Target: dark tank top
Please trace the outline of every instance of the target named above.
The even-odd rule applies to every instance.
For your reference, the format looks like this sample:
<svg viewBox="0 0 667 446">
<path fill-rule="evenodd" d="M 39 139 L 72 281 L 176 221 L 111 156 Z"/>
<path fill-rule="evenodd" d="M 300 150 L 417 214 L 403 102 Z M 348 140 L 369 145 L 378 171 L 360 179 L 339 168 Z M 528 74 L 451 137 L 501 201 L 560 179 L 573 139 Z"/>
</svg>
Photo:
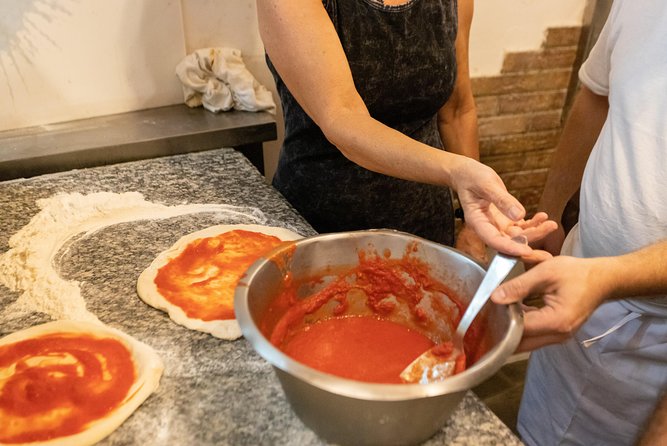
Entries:
<svg viewBox="0 0 667 446">
<path fill-rule="evenodd" d="M 456 72 L 455 43 L 457 31 L 457 0 L 411 0 L 400 6 L 386 6 L 379 0 L 325 0 L 324 4 L 337 32 L 348 60 L 355 85 L 373 118 L 417 140 L 434 147 L 443 148 L 437 127 L 437 112 L 449 98 L 454 87 Z M 284 113 L 285 135 L 273 184 L 319 233 L 378 228 L 397 229 L 449 245 L 454 243 L 454 224 L 451 195 L 449 188 L 407 181 L 372 172 L 353 163 L 331 144 L 294 98 L 267 57 L 268 65 L 275 78 Z M 327 85 L 321 85 L 324 93 Z"/>
</svg>

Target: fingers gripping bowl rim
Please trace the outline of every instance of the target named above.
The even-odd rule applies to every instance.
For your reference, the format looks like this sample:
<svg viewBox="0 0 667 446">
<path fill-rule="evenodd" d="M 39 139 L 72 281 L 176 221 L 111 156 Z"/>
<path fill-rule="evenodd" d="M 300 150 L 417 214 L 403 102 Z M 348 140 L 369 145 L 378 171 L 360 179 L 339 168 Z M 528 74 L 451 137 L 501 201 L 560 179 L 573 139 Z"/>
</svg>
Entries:
<svg viewBox="0 0 667 446">
<path fill-rule="evenodd" d="M 466 371 L 443 382 L 428 384 L 375 384 L 351 380 L 324 373 L 293 360 L 271 343 L 260 330 L 258 323 L 287 271 L 296 277 L 338 265 L 354 265 L 358 260 L 358 251 L 371 247 L 380 252 L 388 248 L 394 256 L 400 257 L 408 244 L 416 242 L 419 247 L 418 253 L 428 264 L 437 268 L 449 280 L 464 302 L 470 300 L 485 271 L 475 260 L 456 250 L 409 234 L 391 230 L 369 230 L 320 235 L 299 240 L 290 245 L 278 248 L 254 263 L 246 272 L 235 291 L 235 310 L 243 335 L 257 352 L 272 365 L 294 410 L 304 423 L 325 439 L 343 444 L 414 443 L 430 437 L 442 427 L 467 391 L 496 372 L 517 347 L 523 330 L 521 311 L 518 305 L 502 306 L 491 303 L 487 309 L 493 338 L 493 345 L 489 351 Z M 288 259 L 286 263 L 276 262 L 277 258 Z"/>
</svg>

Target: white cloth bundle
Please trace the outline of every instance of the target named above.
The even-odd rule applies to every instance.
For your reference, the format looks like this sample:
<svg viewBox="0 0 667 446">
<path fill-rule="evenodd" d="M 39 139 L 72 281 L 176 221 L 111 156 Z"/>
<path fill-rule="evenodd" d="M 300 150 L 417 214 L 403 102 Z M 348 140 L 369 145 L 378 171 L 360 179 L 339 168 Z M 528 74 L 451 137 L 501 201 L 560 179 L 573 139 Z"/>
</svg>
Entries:
<svg viewBox="0 0 667 446">
<path fill-rule="evenodd" d="M 226 111 L 232 109 L 247 111 L 267 111 L 274 114 L 277 108 L 272 95 L 268 89 L 259 83 L 247 69 L 242 59 L 240 50 L 232 48 L 208 48 L 200 49 L 186 56 L 176 67 L 176 74 L 182 83 L 185 103 L 191 107 L 202 106 L 212 112 Z"/>
</svg>

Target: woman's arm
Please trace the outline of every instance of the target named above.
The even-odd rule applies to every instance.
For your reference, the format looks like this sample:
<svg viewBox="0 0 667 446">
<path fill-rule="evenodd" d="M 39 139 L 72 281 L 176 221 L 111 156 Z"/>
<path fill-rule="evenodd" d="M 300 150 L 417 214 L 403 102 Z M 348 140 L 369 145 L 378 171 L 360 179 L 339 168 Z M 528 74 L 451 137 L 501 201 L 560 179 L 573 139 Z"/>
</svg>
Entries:
<svg viewBox="0 0 667 446">
<path fill-rule="evenodd" d="M 460 163 L 459 157 L 441 151 L 412 139 L 372 118 L 355 87 L 349 65 L 335 30 L 320 0 L 258 0 L 258 15 L 261 35 L 267 52 L 286 85 L 307 114 L 314 120 L 326 136 L 347 158 L 367 169 L 400 178 L 433 184 L 450 185 L 452 173 Z"/>
<path fill-rule="evenodd" d="M 512 242 L 506 232 L 509 227 L 520 231 L 527 225 L 531 236 L 548 232 L 553 228 L 542 221 L 535 223 L 521 221 L 518 227 L 513 222 L 522 219 L 526 212 L 519 202 L 507 192 L 502 182 L 493 170 L 467 157 L 439 150 L 412 139 L 372 118 L 354 85 L 349 65 L 335 30 L 320 0 L 257 0 L 260 32 L 267 52 L 286 85 L 304 110 L 322 130 L 324 134 L 348 159 L 369 170 L 408 180 L 453 187 L 460 195 L 465 194 L 466 198 L 462 203 L 472 215 L 471 224 L 485 242 L 497 249 L 516 255 L 528 255 L 532 252 L 528 247 Z M 501 212 L 486 212 L 491 204 Z"/>
<path fill-rule="evenodd" d="M 476 108 L 472 90 L 469 72 L 468 50 L 470 29 L 473 15 L 473 0 L 459 0 L 458 5 L 458 31 L 455 45 L 457 66 L 456 81 L 451 96 L 444 106 L 438 111 L 438 129 L 444 148 L 450 152 L 469 157 L 476 160 L 480 159 Z M 486 245 L 469 226 L 464 223 L 457 234 L 455 247 L 485 264 L 488 262 L 488 257 Z"/>
<path fill-rule="evenodd" d="M 455 45 L 457 66 L 456 82 L 449 100 L 438 112 L 438 127 L 441 138 L 447 151 L 468 157 L 476 160 L 480 160 L 479 151 L 478 129 L 476 108 L 472 90 L 469 72 L 469 61 L 468 56 L 469 36 L 473 13 L 473 0 L 459 0 L 458 5 L 458 31 Z"/>
</svg>

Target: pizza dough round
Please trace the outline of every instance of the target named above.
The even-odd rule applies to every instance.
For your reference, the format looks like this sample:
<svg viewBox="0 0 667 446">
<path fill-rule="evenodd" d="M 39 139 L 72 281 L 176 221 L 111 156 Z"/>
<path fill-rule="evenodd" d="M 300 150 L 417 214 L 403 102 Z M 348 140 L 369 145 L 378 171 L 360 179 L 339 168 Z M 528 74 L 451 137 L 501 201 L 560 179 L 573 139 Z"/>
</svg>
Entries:
<svg viewBox="0 0 667 446">
<path fill-rule="evenodd" d="M 167 300 L 159 291 L 155 283 L 158 271 L 172 259 L 176 257 L 192 242 L 198 239 L 214 237 L 233 230 L 242 230 L 256 232 L 276 237 L 283 241 L 297 240 L 303 237 L 298 234 L 285 228 L 257 225 L 217 225 L 183 236 L 171 247 L 158 255 L 154 261 L 140 274 L 137 283 L 137 293 L 142 300 L 153 307 L 167 312 L 171 319 L 178 324 L 193 330 L 205 332 L 222 339 L 231 340 L 238 339 L 242 334 L 236 319 L 221 319 L 206 321 L 189 317 L 183 309 Z"/>
<path fill-rule="evenodd" d="M 79 433 L 59 437 L 49 440 L 26 443 L 9 443 L 13 446 L 21 445 L 38 446 L 69 446 L 73 445 L 84 446 L 95 444 L 109 435 L 123 423 L 158 387 L 164 367 L 162 361 L 154 350 L 149 346 L 118 330 L 99 323 L 93 323 L 78 321 L 61 320 L 36 326 L 13 333 L 0 339 L 0 347 L 49 334 L 66 333 L 82 334 L 99 338 L 110 338 L 120 341 L 131 353 L 136 373 L 136 377 L 125 398 L 120 405 L 101 418 L 92 421 Z M 13 374 L 13 370 L 4 370 L 0 367 L 0 390 L 3 385 L 3 378 L 7 379 Z M 0 420 L 3 412 L 0 408 Z"/>
</svg>

